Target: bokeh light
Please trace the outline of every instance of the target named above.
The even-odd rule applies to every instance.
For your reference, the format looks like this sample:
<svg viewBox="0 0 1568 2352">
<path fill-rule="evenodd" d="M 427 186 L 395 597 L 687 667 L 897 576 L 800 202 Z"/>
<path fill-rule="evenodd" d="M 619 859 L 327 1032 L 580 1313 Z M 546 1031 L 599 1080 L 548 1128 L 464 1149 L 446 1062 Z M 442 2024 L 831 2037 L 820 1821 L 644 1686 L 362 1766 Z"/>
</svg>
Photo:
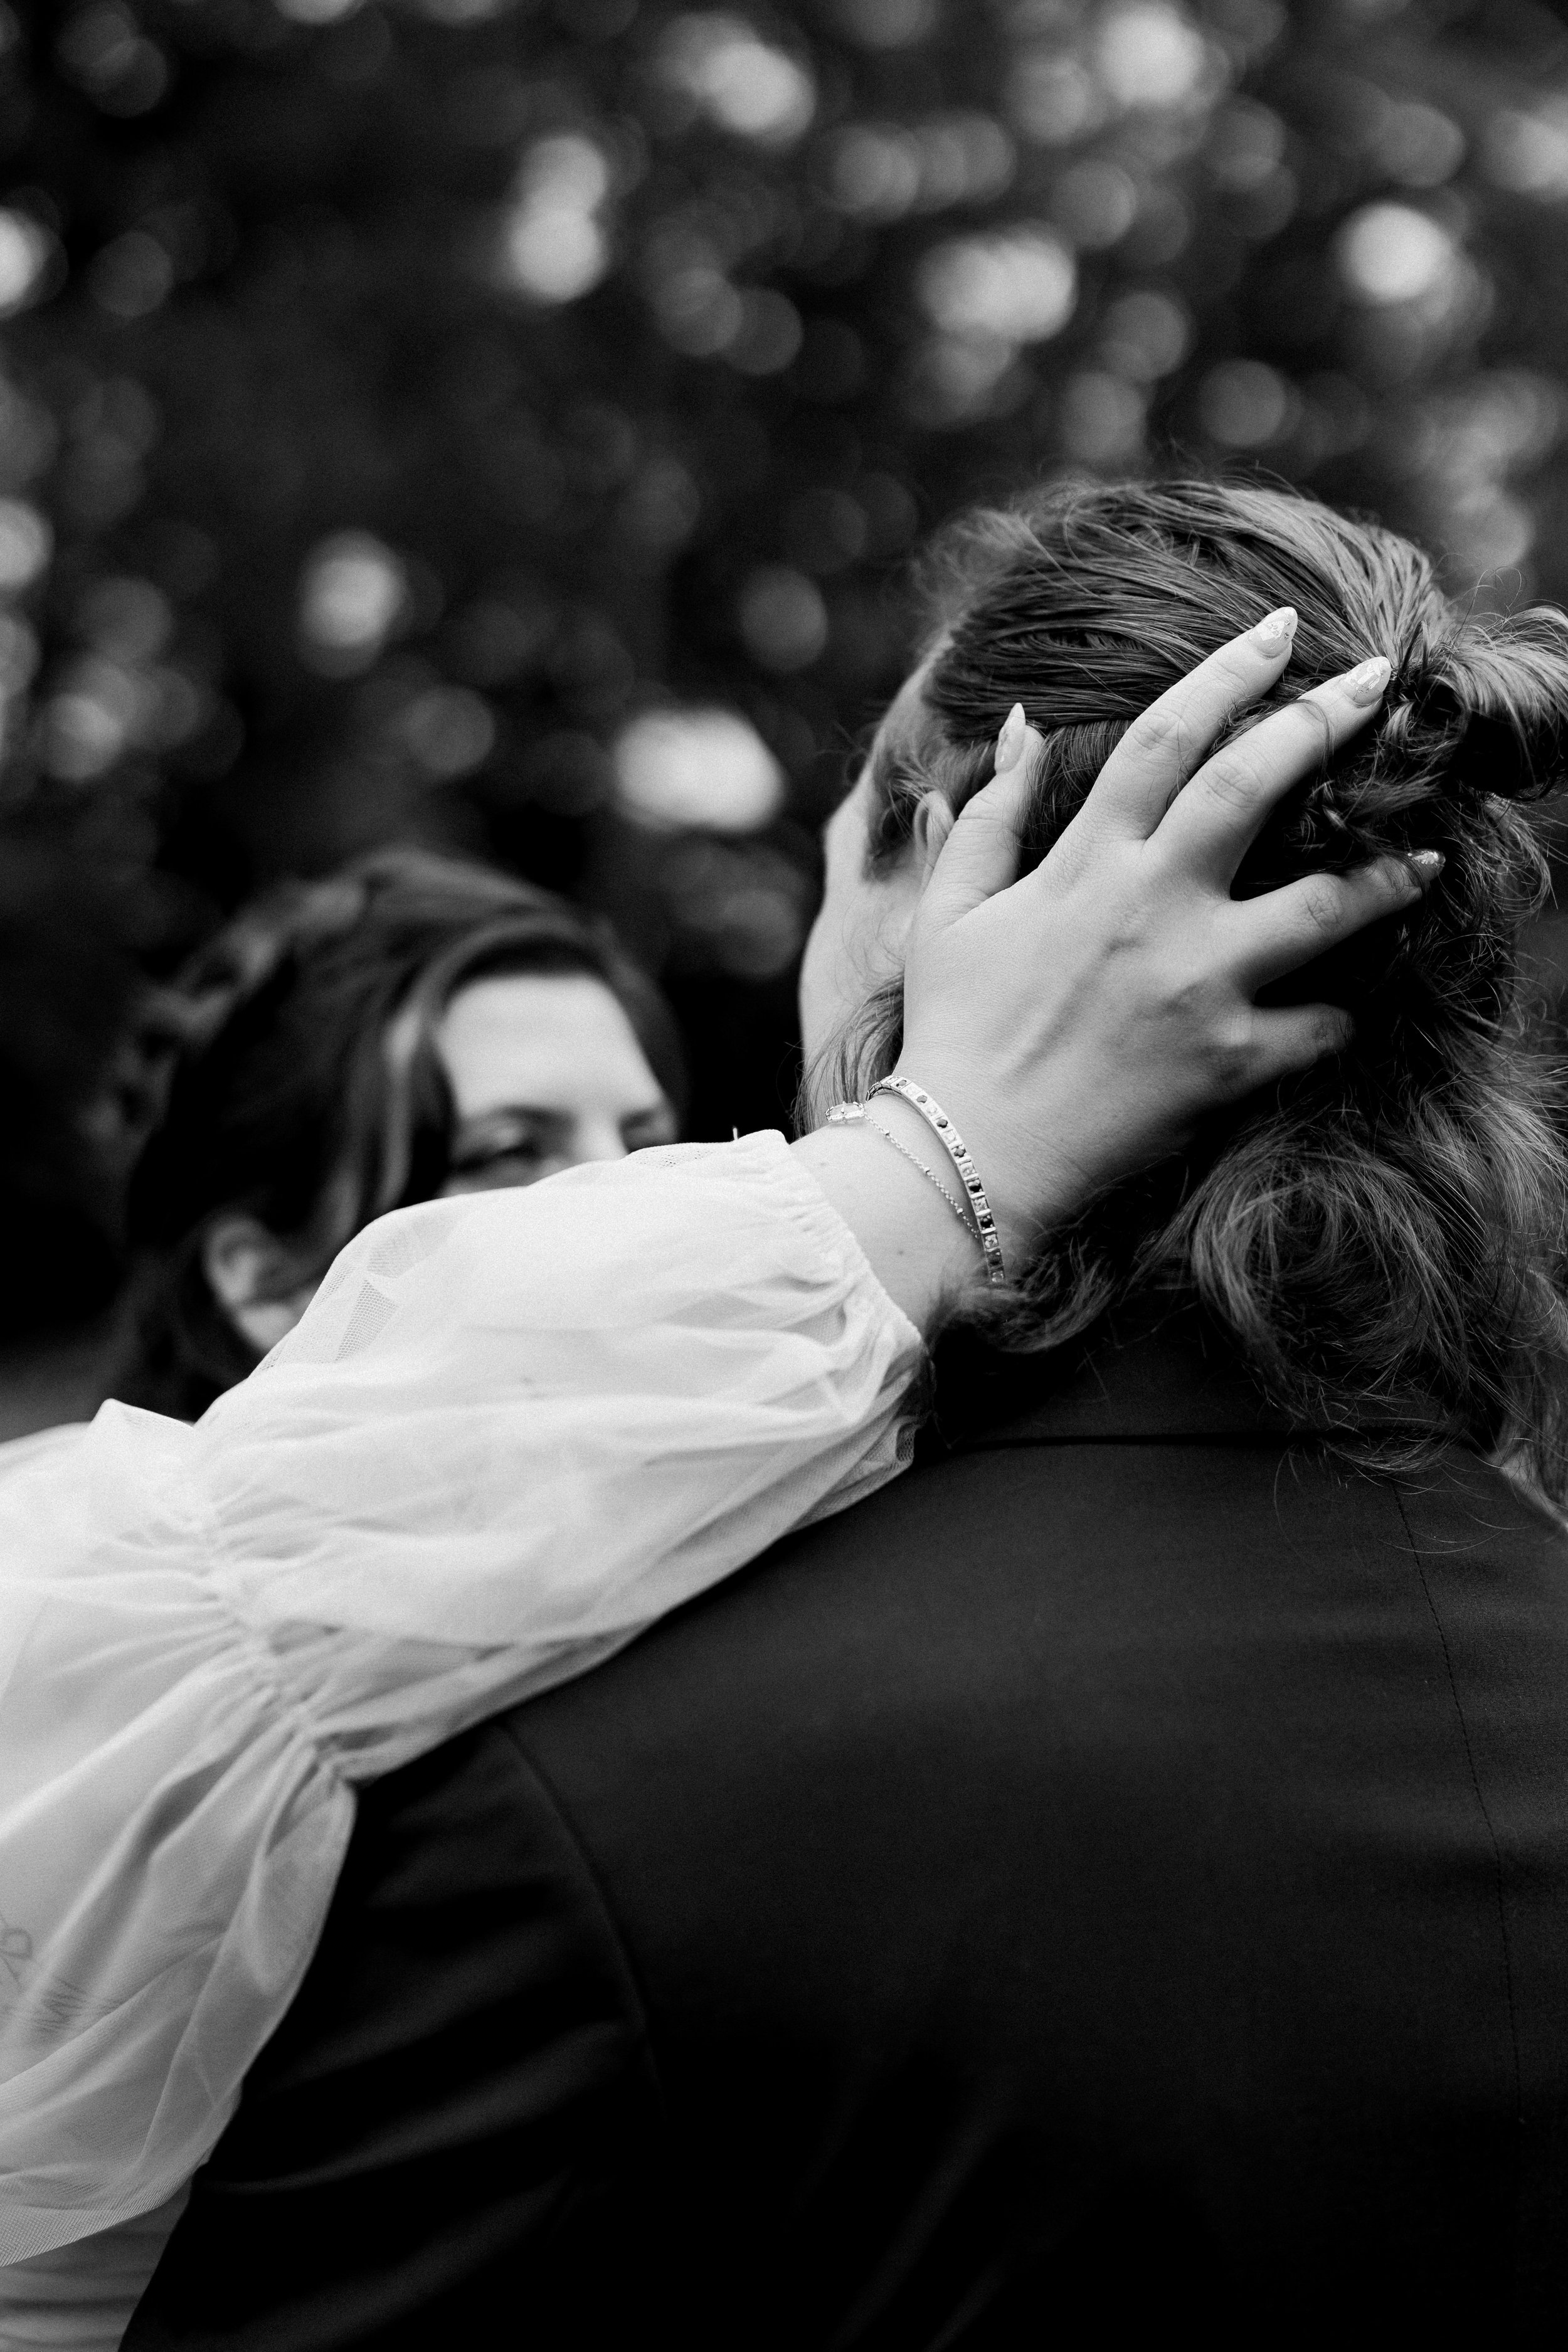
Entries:
<svg viewBox="0 0 1568 2352">
<path fill-rule="evenodd" d="M 1468 143 L 1465 132 L 1452 116 L 1417 99 L 1390 103 L 1378 133 L 1378 152 L 1387 176 L 1410 188 L 1434 188 L 1449 181 L 1464 161 Z"/>
<path fill-rule="evenodd" d="M 823 596 L 813 581 L 796 570 L 784 565 L 766 565 L 753 570 L 743 584 L 738 601 L 737 614 L 742 636 L 752 658 L 768 670 L 789 673 L 811 666 L 824 651 L 829 636 L 829 620 Z"/>
<path fill-rule="evenodd" d="M 397 715 L 395 730 L 422 772 L 432 781 L 447 782 L 472 772 L 486 761 L 494 747 L 497 732 L 494 714 L 483 697 L 467 687 L 433 685 L 411 699 Z"/>
<path fill-rule="evenodd" d="M 146 34 L 132 9 L 116 0 L 91 0 L 67 15 L 55 41 L 55 56 L 63 72 L 81 88 L 100 109 L 110 114 L 128 117 L 145 113 L 159 103 L 170 85 L 169 65 L 163 50 Z"/>
<path fill-rule="evenodd" d="M 913 126 L 869 121 L 848 126 L 836 134 L 825 151 L 823 179 L 831 201 L 842 211 L 868 221 L 890 222 L 914 211 L 932 213 L 962 204 L 984 202 L 1003 193 L 1016 170 L 1015 145 L 998 121 L 981 113 L 937 116 Z"/>
<path fill-rule="evenodd" d="M 300 575 L 298 625 L 305 658 L 331 675 L 347 674 L 370 666 L 408 608 L 409 583 L 405 567 L 388 547 L 369 532 L 351 531 L 332 535 L 312 551 Z"/>
<path fill-rule="evenodd" d="M 651 709 L 630 722 L 616 739 L 614 754 L 616 790 L 621 807 L 639 823 L 674 830 L 696 827 L 715 831 L 742 833 L 760 829 L 776 814 L 784 796 L 784 778 L 781 766 L 753 727 L 742 715 L 725 709 Z"/>
<path fill-rule="evenodd" d="M 1300 411 L 1300 397 L 1281 373 L 1261 362 L 1238 360 L 1219 363 L 1205 375 L 1199 388 L 1199 409 L 1204 427 L 1212 439 L 1229 450 L 1260 450 L 1279 442 L 1290 429 Z"/>
<path fill-rule="evenodd" d="M 1071 318 L 1077 297 L 1077 273 L 1071 254 L 1050 230 L 1037 224 L 1021 224 L 994 233 L 938 243 L 923 256 L 916 279 L 920 300 L 933 324 L 951 336 L 994 339 L 1008 344 L 1022 345 L 1044 341 L 1058 333 Z"/>
<path fill-rule="evenodd" d="M 515 201 L 507 217 L 503 239 L 504 262 L 509 278 L 522 291 L 542 304 L 575 301 L 599 283 L 609 267 L 610 247 L 599 212 L 609 192 L 610 176 L 603 152 L 592 140 L 573 132 L 540 140 L 531 149 L 520 173 Z"/>
<path fill-rule="evenodd" d="M 1485 129 L 1483 154 L 1488 175 L 1499 185 L 1549 203 L 1568 196 L 1568 99 L 1555 96 L 1527 108 L 1503 107 L 1494 112 Z"/>
<path fill-rule="evenodd" d="M 1119 164 L 1105 159 L 1090 159 L 1064 173 L 1056 184 L 1052 200 L 1052 219 L 1071 245 L 1081 250 L 1099 251 L 1115 247 L 1132 226 L 1139 211 L 1139 187 L 1130 173 Z"/>
<path fill-rule="evenodd" d="M 1081 60 L 1044 45 L 1021 54 L 1009 77 L 1006 103 L 1011 121 L 1025 137 L 1046 146 L 1066 145 L 1096 128 L 1104 118 L 1108 102 L 1103 88 Z"/>
<path fill-rule="evenodd" d="M 1142 383 L 1152 383 L 1180 369 L 1194 341 L 1195 327 L 1187 308 L 1171 293 L 1161 289 L 1133 289 L 1107 307 L 1100 331 L 1100 356 L 1112 372 Z"/>
<path fill-rule="evenodd" d="M 1359 299 L 1375 304 L 1412 302 L 1445 290 L 1453 281 L 1457 257 L 1454 240 L 1446 228 L 1429 215 L 1402 204 L 1381 203 L 1369 205 L 1352 215 L 1339 234 L 1337 251 L 1347 285 Z"/>
<path fill-rule="evenodd" d="M 162 241 L 138 228 L 113 239 L 95 255 L 86 275 L 89 290 L 101 308 L 114 319 L 127 321 L 146 317 L 166 299 L 174 285 L 174 269 L 171 257 Z"/>
<path fill-rule="evenodd" d="M 37 508 L 18 499 L 0 498 L 0 593 L 16 594 L 33 586 L 47 567 L 53 551 L 54 534 L 48 520 Z"/>
<path fill-rule="evenodd" d="M 37 299 L 43 288 L 57 245 L 49 232 L 29 215 L 14 207 L 0 208 L 0 318 L 9 317 Z"/>
<path fill-rule="evenodd" d="M 836 0 L 836 11 L 840 26 L 852 40 L 868 49 L 887 51 L 911 47 L 927 39 L 936 27 L 939 16 L 939 0 Z"/>
<path fill-rule="evenodd" d="M 93 583 L 79 598 L 75 616 L 78 634 L 110 658 L 128 665 L 148 661 L 163 651 L 174 633 L 174 616 L 168 600 L 153 583 L 142 578 L 110 576 Z"/>
<path fill-rule="evenodd" d="M 807 130 L 816 110 L 816 86 L 811 73 L 786 51 L 763 40 L 745 17 L 721 13 L 697 13 L 678 16 L 666 29 L 660 46 L 660 65 L 665 78 L 719 127 L 770 146 L 791 144 Z"/>
<path fill-rule="evenodd" d="M 64 782 L 80 785 L 105 772 L 118 761 L 129 741 L 135 696 L 126 689 L 119 673 L 106 667 L 99 673 L 79 667 L 64 674 L 59 689 L 52 695 L 40 714 L 37 746 L 46 772 Z"/>
<path fill-rule="evenodd" d="M 1112 7 L 1102 19 L 1096 49 L 1096 61 L 1101 79 L 1115 102 L 1125 109 L 1181 107 L 1197 93 L 1211 66 L 1210 51 L 1201 33 L 1184 13 L 1158 0 L 1134 0 L 1134 5 Z"/>
</svg>

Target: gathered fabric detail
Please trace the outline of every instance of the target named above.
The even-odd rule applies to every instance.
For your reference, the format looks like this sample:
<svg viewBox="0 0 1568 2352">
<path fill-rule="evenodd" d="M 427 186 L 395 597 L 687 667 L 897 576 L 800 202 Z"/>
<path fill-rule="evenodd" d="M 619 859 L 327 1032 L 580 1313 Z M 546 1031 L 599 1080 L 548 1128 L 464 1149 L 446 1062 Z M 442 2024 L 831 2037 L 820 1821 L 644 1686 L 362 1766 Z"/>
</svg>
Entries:
<svg viewBox="0 0 1568 2352">
<path fill-rule="evenodd" d="M 353 1828 L 354 1790 L 505 1706 L 586 1670 L 795 1527 L 872 1491 L 908 1462 L 904 1411 L 922 1345 L 797 1157 L 771 1134 L 574 1171 L 532 1189 L 428 1202 L 379 1221 L 344 1249 L 298 1328 L 193 1428 L 111 1402 L 88 1425 L 0 1449 L 0 2264 L 47 2254 L 174 2200 L 232 2114 L 247 2068 L 285 2012 L 310 1961 Z"/>
</svg>

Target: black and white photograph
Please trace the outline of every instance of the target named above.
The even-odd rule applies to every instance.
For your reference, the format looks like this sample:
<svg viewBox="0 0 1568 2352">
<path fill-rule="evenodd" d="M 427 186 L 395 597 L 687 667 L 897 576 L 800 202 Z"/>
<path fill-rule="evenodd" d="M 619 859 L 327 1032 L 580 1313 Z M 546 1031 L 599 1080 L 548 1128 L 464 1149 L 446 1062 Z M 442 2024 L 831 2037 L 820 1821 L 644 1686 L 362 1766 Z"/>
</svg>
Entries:
<svg viewBox="0 0 1568 2352">
<path fill-rule="evenodd" d="M 0 2352 L 1089 2352 L 1121 2344 L 1560 2347 L 1568 2336 L 1568 16 L 1512 0 L 0 0 Z"/>
</svg>

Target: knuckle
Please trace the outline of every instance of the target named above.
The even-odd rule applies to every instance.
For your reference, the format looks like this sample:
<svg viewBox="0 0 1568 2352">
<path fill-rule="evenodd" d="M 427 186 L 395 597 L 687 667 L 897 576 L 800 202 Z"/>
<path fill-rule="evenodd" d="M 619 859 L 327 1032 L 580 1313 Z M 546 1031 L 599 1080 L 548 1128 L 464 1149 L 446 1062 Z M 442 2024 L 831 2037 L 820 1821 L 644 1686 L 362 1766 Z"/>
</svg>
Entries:
<svg viewBox="0 0 1568 2352">
<path fill-rule="evenodd" d="M 1256 802 L 1264 784 L 1256 757 L 1237 745 L 1227 748 L 1209 762 L 1202 779 L 1205 789 L 1226 808 L 1250 808 Z"/>
<path fill-rule="evenodd" d="M 1244 1090 L 1250 1080 L 1255 1058 L 1254 1025 L 1249 1009 L 1237 1006 L 1227 1009 L 1214 1021 L 1209 1033 L 1207 1061 L 1211 1077 L 1216 1088 L 1226 1094 Z"/>
<path fill-rule="evenodd" d="M 1342 907 L 1342 893 L 1335 881 L 1329 877 L 1314 877 L 1307 883 L 1301 894 L 1301 905 L 1305 920 L 1313 931 L 1325 936 L 1332 934 L 1339 927 Z"/>
<path fill-rule="evenodd" d="M 1190 736 L 1188 723 L 1179 708 L 1159 701 L 1135 718 L 1128 732 L 1128 740 L 1142 753 L 1152 758 L 1180 758 Z"/>
</svg>

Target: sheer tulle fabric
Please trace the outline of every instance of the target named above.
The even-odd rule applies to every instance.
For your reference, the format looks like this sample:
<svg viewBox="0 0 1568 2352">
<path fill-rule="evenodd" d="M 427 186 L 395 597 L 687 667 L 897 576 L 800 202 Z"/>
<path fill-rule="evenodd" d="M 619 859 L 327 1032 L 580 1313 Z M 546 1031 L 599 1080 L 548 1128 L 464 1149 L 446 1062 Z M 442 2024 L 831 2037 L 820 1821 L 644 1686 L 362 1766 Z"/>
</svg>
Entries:
<svg viewBox="0 0 1568 2352">
<path fill-rule="evenodd" d="M 920 1338 L 876 1282 L 854 1239 L 777 1135 L 574 1171 L 537 1188 L 429 1203 L 384 1219 L 344 1250 L 299 1328 L 194 1429 L 111 1403 L 90 1424 L 0 1451 L 0 2263 L 42 2254 L 163 2203 L 212 2149 L 252 2060 L 284 2012 L 309 1963 L 353 1825 L 353 1783 L 389 1771 L 488 1714 L 588 1668 L 796 1525 L 880 1485 L 900 1466 L 900 1406 L 920 1360 Z"/>
</svg>

